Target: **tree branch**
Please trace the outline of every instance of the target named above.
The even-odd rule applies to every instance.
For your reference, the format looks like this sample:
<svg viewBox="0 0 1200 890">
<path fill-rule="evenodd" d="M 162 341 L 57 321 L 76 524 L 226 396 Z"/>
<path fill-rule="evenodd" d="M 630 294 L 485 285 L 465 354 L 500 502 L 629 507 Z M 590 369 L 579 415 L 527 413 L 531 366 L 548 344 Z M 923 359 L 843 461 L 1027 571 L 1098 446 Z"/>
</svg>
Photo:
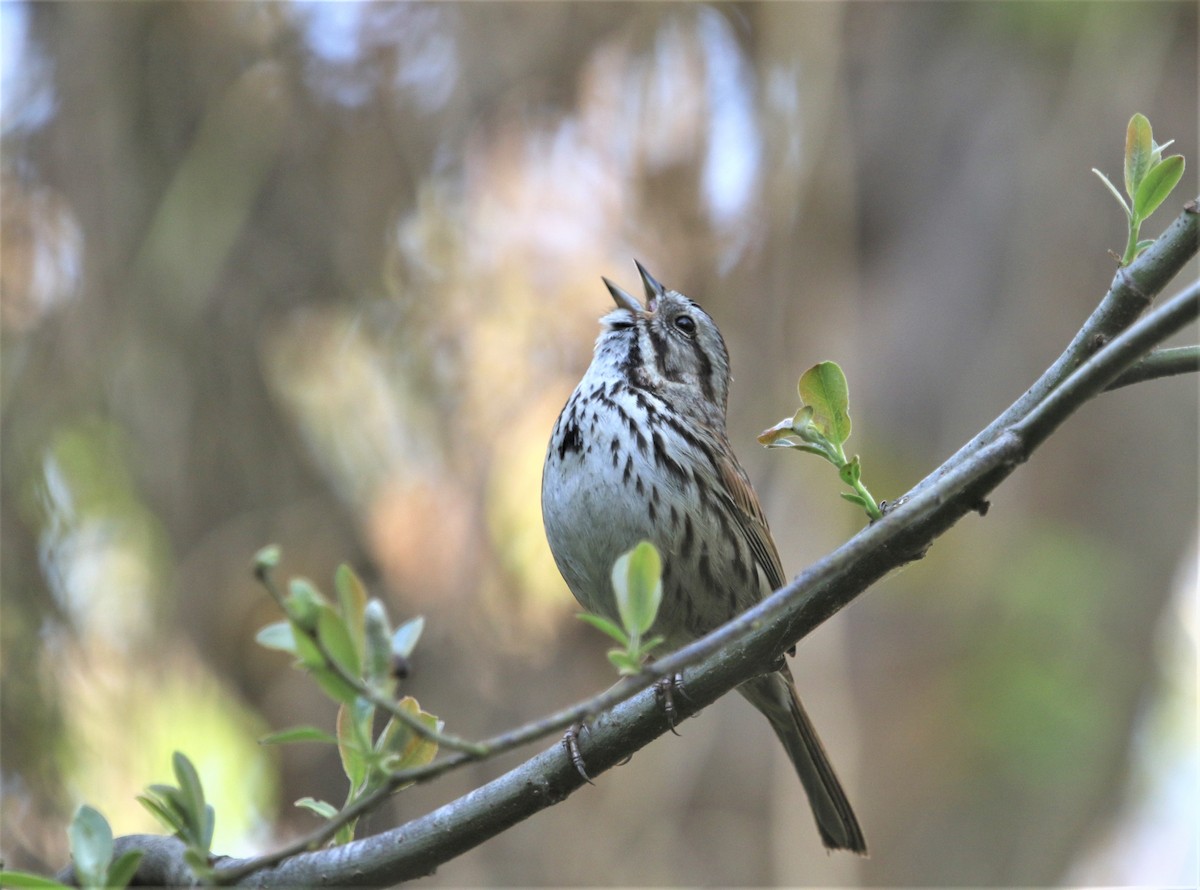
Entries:
<svg viewBox="0 0 1200 890">
<path fill-rule="evenodd" d="M 187 848 L 183 841 L 173 836 L 140 834 L 123 836 L 113 840 L 113 860 L 130 851 L 141 851 L 143 855 L 133 882 L 130 886 L 182 887 L 195 885 L 195 876 L 184 860 L 184 854 Z M 69 864 L 56 875 L 56 881 L 72 885 L 76 880 L 73 864 Z"/>
<path fill-rule="evenodd" d="M 1167 348 L 1155 350 L 1125 371 L 1106 387 L 1106 391 L 1112 391 L 1128 385 L 1165 377 L 1200 371 L 1200 346 L 1185 346 L 1183 347 Z"/>
<path fill-rule="evenodd" d="M 1019 466 L 1068 417 L 1154 344 L 1196 318 L 1200 309 L 1200 282 L 1141 320 L 1092 358 L 1024 419 L 969 455 L 935 484 L 914 495 L 767 599 L 713 633 L 655 663 L 656 673 L 672 673 L 696 665 L 686 673 L 687 698 L 677 703 L 683 717 L 696 712 L 753 676 L 766 672 L 785 649 L 817 627 L 886 573 L 922 555 L 931 542 L 966 514 L 980 509 L 984 497 Z M 300 855 L 273 869 L 250 876 L 248 884 L 265 887 L 314 881 L 314 874 L 331 883 L 369 885 L 394 883 L 428 874 L 439 865 L 569 795 L 583 782 L 558 744 L 489 783 L 426 816 L 379 835 L 330 850 Z M 653 692 L 647 690 L 600 715 L 581 738 L 588 769 L 595 775 L 610 768 L 669 729 Z"/>
<path fill-rule="evenodd" d="M 925 489 L 980 447 L 991 441 L 1006 428 L 1021 419 L 1091 355 L 1137 318 L 1195 254 L 1200 240 L 1200 197 L 1185 204 L 1182 212 L 1155 242 L 1128 266 L 1119 268 L 1107 293 L 1062 354 L 1022 396 L 936 470 L 919 483 L 913 491 Z"/>
<path fill-rule="evenodd" d="M 1197 251 L 1197 221 L 1194 201 L 1161 238 L 1128 268 L 1120 270 L 1103 301 L 1052 367 L 1010 408 L 901 500 L 893 509 L 761 603 L 705 637 L 655 662 L 651 671 L 634 682 L 648 685 L 655 677 L 686 671 L 687 696 L 676 703 L 681 716 L 689 716 L 750 678 L 770 670 L 784 651 L 892 570 L 923 555 L 933 541 L 969 512 L 986 512 L 986 496 L 1008 476 L 1080 406 L 1108 387 L 1133 382 L 1127 375 L 1159 376 L 1157 370 L 1195 360 L 1173 350 L 1158 353 L 1169 357 L 1139 362 L 1155 345 L 1196 318 L 1200 307 L 1200 282 L 1138 320 L 1152 299 Z M 253 886 L 390 884 L 431 873 L 436 867 L 541 810 L 561 801 L 584 783 L 560 745 L 555 745 L 500 777 L 421 818 L 375 836 L 331 849 L 300 853 L 271 868 L 260 868 L 264 860 L 229 860 L 218 872 L 224 880 Z M 645 689 L 596 716 L 579 740 L 590 772 L 598 776 L 669 729 L 653 692 Z M 148 857 L 138 874 L 139 881 L 174 883 L 169 865 Z M 527 738 L 550 731 L 551 718 L 505 736 Z M 618 684 L 604 696 L 627 696 L 635 686 Z"/>
</svg>

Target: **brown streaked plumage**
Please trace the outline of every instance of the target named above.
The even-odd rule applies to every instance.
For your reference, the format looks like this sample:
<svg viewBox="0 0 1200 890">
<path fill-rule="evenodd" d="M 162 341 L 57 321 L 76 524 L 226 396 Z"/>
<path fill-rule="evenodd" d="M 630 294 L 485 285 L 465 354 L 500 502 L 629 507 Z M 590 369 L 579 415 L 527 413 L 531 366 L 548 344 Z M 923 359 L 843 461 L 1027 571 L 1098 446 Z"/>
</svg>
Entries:
<svg viewBox="0 0 1200 890">
<path fill-rule="evenodd" d="M 543 472 L 542 503 L 547 536 L 557 564 L 574 596 L 590 611 L 617 619 L 610 577 L 614 560 L 642 539 L 653 541 L 663 558 L 663 599 L 655 629 L 675 648 L 716 628 L 785 583 L 782 563 L 757 497 L 728 440 L 725 425 L 730 369 L 727 349 L 715 322 L 699 305 L 677 291 L 665 289 L 638 263 L 646 294 L 645 305 L 610 281 L 603 279 L 618 307 L 604 317 L 591 364 L 562 411 L 552 433 Z M 799 698 L 787 666 L 742 685 L 738 691 L 766 716 L 787 751 L 808 796 L 825 846 L 866 854 L 865 840 L 852 809 Z"/>
</svg>

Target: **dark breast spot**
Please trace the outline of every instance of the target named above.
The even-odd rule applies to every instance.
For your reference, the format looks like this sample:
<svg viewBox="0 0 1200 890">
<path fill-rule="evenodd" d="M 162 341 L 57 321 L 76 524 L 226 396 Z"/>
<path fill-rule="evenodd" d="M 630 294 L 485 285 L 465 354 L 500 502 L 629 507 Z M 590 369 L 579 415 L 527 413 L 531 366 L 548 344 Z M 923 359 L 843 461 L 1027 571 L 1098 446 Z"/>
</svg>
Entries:
<svg viewBox="0 0 1200 890">
<path fill-rule="evenodd" d="M 581 451 L 583 447 L 583 442 L 579 426 L 577 422 L 571 419 L 564 427 L 561 441 L 558 450 L 559 459 L 563 460 L 568 452 L 577 453 Z"/>
</svg>

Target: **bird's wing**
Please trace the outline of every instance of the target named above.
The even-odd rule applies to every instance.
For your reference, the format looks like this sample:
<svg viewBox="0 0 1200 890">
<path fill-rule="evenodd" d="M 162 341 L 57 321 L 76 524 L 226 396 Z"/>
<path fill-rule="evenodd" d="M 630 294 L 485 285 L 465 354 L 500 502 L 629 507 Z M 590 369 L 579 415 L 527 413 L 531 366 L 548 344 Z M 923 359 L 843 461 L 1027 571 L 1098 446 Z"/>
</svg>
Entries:
<svg viewBox="0 0 1200 890">
<path fill-rule="evenodd" d="M 725 487 L 730 494 L 738 524 L 745 535 L 755 559 L 763 572 L 772 590 L 778 590 L 786 581 L 779 553 L 771 535 L 762 507 L 745 471 L 731 454 L 727 452 L 722 457 L 719 467 Z"/>
</svg>

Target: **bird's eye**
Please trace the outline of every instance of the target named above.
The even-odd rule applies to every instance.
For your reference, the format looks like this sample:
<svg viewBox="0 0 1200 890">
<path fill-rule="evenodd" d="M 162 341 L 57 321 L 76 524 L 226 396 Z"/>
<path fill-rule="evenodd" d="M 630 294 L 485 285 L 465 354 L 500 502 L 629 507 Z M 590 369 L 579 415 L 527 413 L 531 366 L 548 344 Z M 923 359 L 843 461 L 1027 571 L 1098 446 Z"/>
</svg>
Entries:
<svg viewBox="0 0 1200 890">
<path fill-rule="evenodd" d="M 696 322 L 690 315 L 684 314 L 679 314 L 673 320 L 674 326 L 682 333 L 689 337 L 695 334 L 696 328 Z"/>
</svg>

